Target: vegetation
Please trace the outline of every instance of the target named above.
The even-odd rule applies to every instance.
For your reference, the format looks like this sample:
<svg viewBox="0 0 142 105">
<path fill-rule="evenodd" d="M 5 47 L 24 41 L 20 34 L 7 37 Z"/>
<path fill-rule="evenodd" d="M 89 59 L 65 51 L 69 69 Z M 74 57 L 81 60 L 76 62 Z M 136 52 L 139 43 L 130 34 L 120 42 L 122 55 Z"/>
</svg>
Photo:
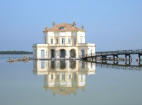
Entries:
<svg viewBox="0 0 142 105">
<path fill-rule="evenodd" d="M 29 51 L 0 51 L 0 54 L 33 54 L 33 52 Z"/>
</svg>

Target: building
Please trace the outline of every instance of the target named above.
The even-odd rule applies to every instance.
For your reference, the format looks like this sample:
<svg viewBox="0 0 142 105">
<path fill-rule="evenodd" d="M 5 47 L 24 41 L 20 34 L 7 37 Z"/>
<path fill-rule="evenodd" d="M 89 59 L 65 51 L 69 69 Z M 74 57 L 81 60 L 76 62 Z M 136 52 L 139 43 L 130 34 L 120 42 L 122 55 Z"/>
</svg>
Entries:
<svg viewBox="0 0 142 105">
<path fill-rule="evenodd" d="M 81 55 L 82 56 L 88 55 L 95 54 L 95 44 L 92 44 L 86 43 L 85 38 L 85 30 L 83 26 L 80 28 L 77 27 L 75 22 L 72 24 L 65 23 L 57 24 L 57 25 L 54 23 L 52 28 L 48 28 L 46 27 L 43 32 L 44 34 L 44 44 L 34 44 L 33 47 L 33 51 L 34 59 L 72 59 L 70 58 L 76 59 L 80 59 Z"/>
<path fill-rule="evenodd" d="M 43 75 L 44 77 L 44 86 L 43 86 L 45 90 L 50 91 L 55 95 L 57 94 L 62 95 L 78 94 L 77 93 L 77 91 L 81 89 L 82 90 L 84 90 L 86 85 L 86 76 L 90 75 L 94 75 L 96 72 L 96 64 L 94 63 L 90 63 L 82 62 L 78 60 L 44 60 L 33 60 L 33 73 L 37 75 Z"/>
</svg>

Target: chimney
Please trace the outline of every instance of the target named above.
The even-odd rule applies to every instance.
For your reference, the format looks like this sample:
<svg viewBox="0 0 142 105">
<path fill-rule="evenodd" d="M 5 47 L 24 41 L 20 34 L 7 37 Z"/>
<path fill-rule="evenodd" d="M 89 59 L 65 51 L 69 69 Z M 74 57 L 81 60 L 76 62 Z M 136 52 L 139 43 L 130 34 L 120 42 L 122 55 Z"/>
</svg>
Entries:
<svg viewBox="0 0 142 105">
<path fill-rule="evenodd" d="M 47 26 L 44 28 L 44 32 L 48 31 L 48 27 Z"/>
<path fill-rule="evenodd" d="M 76 22 L 74 21 L 72 25 L 75 26 L 76 26 Z"/>
<path fill-rule="evenodd" d="M 83 30 L 85 29 L 83 24 L 81 27 L 82 31 Z"/>
<path fill-rule="evenodd" d="M 57 25 L 56 24 L 53 20 L 52 25 L 53 26 Z"/>
</svg>

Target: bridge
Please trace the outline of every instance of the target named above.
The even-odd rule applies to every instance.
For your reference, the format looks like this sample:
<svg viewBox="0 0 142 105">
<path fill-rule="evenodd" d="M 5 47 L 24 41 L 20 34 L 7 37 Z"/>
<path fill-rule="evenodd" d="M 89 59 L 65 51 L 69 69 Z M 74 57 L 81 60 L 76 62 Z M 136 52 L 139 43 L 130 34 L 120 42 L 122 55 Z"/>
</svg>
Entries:
<svg viewBox="0 0 142 105">
<path fill-rule="evenodd" d="M 118 63 L 120 61 L 125 61 L 125 63 L 129 63 L 130 64 L 132 60 L 132 56 L 130 55 L 136 55 L 139 57 L 137 58 L 139 65 L 141 63 L 142 49 L 137 49 L 135 50 L 123 50 L 111 51 L 97 52 L 95 54 L 87 55 L 83 57 L 82 56 L 82 60 L 89 61 L 98 61 L 107 62 L 108 60 L 111 61 L 115 61 L 113 62 Z M 124 55 L 124 58 L 119 58 L 120 55 Z"/>
</svg>

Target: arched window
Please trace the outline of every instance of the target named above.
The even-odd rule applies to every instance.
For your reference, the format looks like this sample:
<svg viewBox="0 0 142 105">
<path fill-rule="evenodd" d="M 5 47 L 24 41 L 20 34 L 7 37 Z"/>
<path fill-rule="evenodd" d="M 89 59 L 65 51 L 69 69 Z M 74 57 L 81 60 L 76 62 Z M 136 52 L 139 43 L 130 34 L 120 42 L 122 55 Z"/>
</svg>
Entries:
<svg viewBox="0 0 142 105">
<path fill-rule="evenodd" d="M 71 49 L 70 52 L 70 56 L 71 58 L 75 58 L 76 57 L 76 53 L 75 49 Z"/>
</svg>

